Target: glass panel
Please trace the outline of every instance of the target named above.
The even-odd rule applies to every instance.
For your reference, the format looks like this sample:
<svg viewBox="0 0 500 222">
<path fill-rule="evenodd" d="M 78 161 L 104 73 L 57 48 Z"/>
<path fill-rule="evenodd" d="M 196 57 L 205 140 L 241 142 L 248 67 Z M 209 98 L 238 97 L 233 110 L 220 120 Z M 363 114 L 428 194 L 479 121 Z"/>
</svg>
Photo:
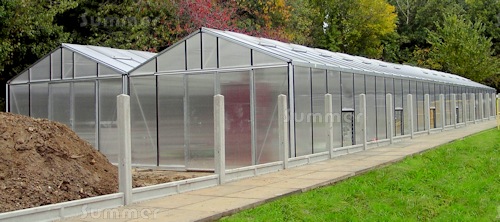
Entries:
<svg viewBox="0 0 500 222">
<path fill-rule="evenodd" d="M 76 52 L 74 56 L 75 66 L 75 78 L 78 77 L 96 77 L 97 75 L 97 63 L 92 61 L 89 59 L 77 53 Z"/>
<path fill-rule="evenodd" d="M 98 63 L 99 68 L 99 72 L 98 76 L 100 77 L 107 76 L 111 76 L 122 75 L 120 74 L 116 71 L 106 66 L 99 64 Z"/>
<path fill-rule="evenodd" d="M 155 59 L 148 61 L 148 62 L 141 65 L 140 66 L 137 70 L 132 71 L 130 75 L 133 76 L 131 75 L 149 74 L 154 74 L 156 71 L 156 57 Z"/>
<path fill-rule="evenodd" d="M 402 80 L 398 79 L 395 79 L 394 82 L 394 89 L 395 109 L 398 109 L 403 108 L 403 97 Z"/>
<path fill-rule="evenodd" d="M 189 134 L 187 148 L 188 146 L 188 168 L 195 169 L 214 169 L 214 140 L 213 107 L 214 85 L 213 87 L 214 78 L 214 74 L 202 74 L 200 75 L 188 75 L 188 92 L 187 96 L 189 101 L 188 103 L 189 109 Z"/>
<path fill-rule="evenodd" d="M 177 71 L 184 70 L 186 69 L 185 50 L 186 50 L 185 45 L 185 41 L 181 42 L 177 45 L 157 57 L 157 66 L 158 72 L 169 71 Z"/>
<path fill-rule="evenodd" d="M 356 144 L 363 144 L 363 140 L 362 133 L 363 135 L 362 126 L 363 123 L 359 117 L 360 113 L 361 113 L 360 106 L 360 94 L 365 94 L 365 84 L 364 75 L 360 74 L 354 74 L 355 103 L 354 102 L 355 110 L 355 114 L 354 118 L 355 126 L 355 140 Z"/>
<path fill-rule="evenodd" d="M 96 135 L 96 118 L 95 95 L 95 82 L 76 82 L 73 86 L 73 94 L 74 92 L 73 100 L 74 108 L 73 106 L 74 114 L 74 130 L 80 137 L 88 142 L 95 147 Z"/>
<path fill-rule="evenodd" d="M 259 164 L 277 161 L 280 159 L 279 154 L 279 145 L 278 98 L 280 94 L 288 95 L 288 70 L 287 66 L 282 68 L 260 69 L 254 70 L 255 98 L 255 115 L 256 140 L 257 163 Z"/>
<path fill-rule="evenodd" d="M 341 95 L 340 76 L 340 72 L 334 71 L 329 70 L 327 78 L 328 78 L 328 93 L 332 94 L 333 104 L 333 134 L 334 138 L 333 143 L 333 148 L 337 148 L 342 146 L 341 121 Z"/>
<path fill-rule="evenodd" d="M 44 118 L 48 119 L 49 118 L 48 113 L 48 107 L 49 109 L 48 102 L 49 95 L 48 90 L 48 84 L 46 83 L 41 83 L 39 84 L 31 84 L 30 87 L 31 87 L 30 92 L 31 100 L 30 98 L 31 106 L 31 116 L 35 118 Z"/>
<path fill-rule="evenodd" d="M 122 79 L 104 79 L 99 81 L 99 118 L 100 122 L 99 127 L 100 127 L 99 134 L 99 148 L 100 152 L 104 154 L 112 163 L 118 163 L 119 141 L 119 136 L 117 133 L 117 105 L 116 103 L 117 97 L 122 91 Z"/>
<path fill-rule="evenodd" d="M 10 110 L 12 113 L 19 114 L 27 116 L 29 116 L 29 85 L 25 84 L 27 85 L 10 85 Z"/>
<path fill-rule="evenodd" d="M 341 73 L 341 78 L 342 98 L 342 109 L 354 109 L 354 104 L 353 79 L 353 74 L 349 73 Z"/>
<path fill-rule="evenodd" d="M 284 64 L 286 64 L 287 63 L 281 60 L 270 56 L 256 51 L 254 49 L 253 54 L 253 64 L 254 66 L 265 65 Z"/>
<path fill-rule="evenodd" d="M 49 84 L 50 90 L 50 110 L 49 115 L 50 119 L 67 125 L 72 129 L 71 110 L 71 104 L 70 100 L 71 96 L 71 88 L 70 90 L 71 84 L 69 83 L 59 83 L 55 84 Z"/>
<path fill-rule="evenodd" d="M 417 103 L 418 109 L 417 107 L 418 116 L 417 123 L 418 127 L 418 131 L 423 131 L 425 130 L 425 126 L 424 108 L 424 100 L 423 83 L 421 82 L 417 82 Z"/>
<path fill-rule="evenodd" d="M 132 151 L 132 162 L 135 164 L 156 165 L 157 151 L 156 144 L 157 146 L 156 117 L 156 85 L 155 76 L 149 76 L 147 77 L 138 77 L 130 78 L 130 92 L 131 114 Z"/>
<path fill-rule="evenodd" d="M 30 68 L 31 72 L 30 71 L 31 76 L 30 80 L 32 81 L 43 80 L 49 80 L 50 78 L 50 56 L 47 56 L 44 58 L 33 66 L 34 67 Z"/>
<path fill-rule="evenodd" d="M 69 79 L 73 78 L 73 73 L 74 69 L 73 64 L 73 52 L 69 50 L 65 49 L 63 49 L 63 78 L 65 79 Z"/>
<path fill-rule="evenodd" d="M 418 119 L 418 103 L 417 87 L 417 82 L 415 81 L 410 81 L 410 93 L 412 94 L 413 98 L 413 131 L 416 132 L 418 131 L 418 123 L 417 125 Z"/>
<path fill-rule="evenodd" d="M 377 123 L 377 140 L 386 139 L 387 137 L 387 132 L 386 113 L 386 101 L 385 88 L 385 84 L 384 77 L 378 77 L 377 75 L 376 80 L 376 95 Z"/>
<path fill-rule="evenodd" d="M 312 105 L 313 113 L 312 117 L 313 131 L 313 153 L 317 153 L 322 152 L 327 150 L 326 144 L 327 140 L 325 120 L 325 94 L 327 93 L 326 76 L 326 70 L 314 69 L 312 71 Z"/>
<path fill-rule="evenodd" d="M 300 156 L 310 154 L 312 153 L 312 125 L 310 119 L 312 118 L 311 113 L 312 109 L 311 104 L 311 79 L 310 68 L 296 67 L 294 68 L 295 98 L 295 122 L 296 152 L 296 156 Z"/>
<path fill-rule="evenodd" d="M 27 83 L 29 80 L 29 71 L 27 70 L 13 79 L 12 79 L 11 83 L 13 84 L 18 83 Z"/>
<path fill-rule="evenodd" d="M 202 33 L 202 39 L 203 45 L 202 43 L 203 49 L 202 48 L 203 57 L 203 69 L 216 68 L 217 68 L 217 38 L 209 34 Z"/>
<path fill-rule="evenodd" d="M 185 139 L 184 135 L 185 131 L 184 110 L 184 98 L 185 92 L 184 75 L 163 75 L 158 77 L 158 86 L 159 122 L 159 145 L 160 165 L 185 165 Z"/>
<path fill-rule="evenodd" d="M 201 62 L 202 64 L 201 57 L 201 34 L 196 34 L 187 40 L 187 65 L 188 70 L 197 69 L 201 69 Z"/>
<path fill-rule="evenodd" d="M 51 55 L 51 67 L 52 79 L 61 79 L 62 77 L 62 53 L 60 48 L 53 53 Z"/>
<path fill-rule="evenodd" d="M 250 49 L 223 39 L 219 39 L 219 64 L 221 68 L 234 67 L 243 67 L 251 65 L 251 56 Z"/>
<path fill-rule="evenodd" d="M 452 108 L 451 107 L 450 96 L 449 91 L 450 93 L 450 86 L 446 86 L 444 87 L 445 93 L 444 91 L 445 99 L 445 113 L 446 125 L 450 125 L 451 123 L 451 112 Z"/>
<path fill-rule="evenodd" d="M 220 86 L 221 94 L 224 95 L 225 103 L 225 117 L 226 167 L 229 169 L 252 165 L 252 147 L 250 105 L 250 75 L 249 71 L 242 71 L 244 72 L 224 73 L 220 73 Z"/>
<path fill-rule="evenodd" d="M 407 80 L 402 80 L 403 98 L 404 102 L 403 103 L 403 112 L 404 110 L 403 122 L 406 123 L 402 125 L 404 125 L 404 129 L 403 134 L 408 135 L 406 134 L 410 134 L 411 129 L 410 128 L 409 119 L 410 121 L 410 116 L 408 116 L 408 111 L 407 113 L 408 108 L 407 101 L 406 103 L 407 97 L 407 96 L 410 92 L 410 88 L 409 81 Z"/>
<path fill-rule="evenodd" d="M 342 112 L 342 142 L 344 147 L 354 145 L 354 112 L 348 111 L 346 112 Z"/>
<path fill-rule="evenodd" d="M 366 75 L 366 82 L 365 80 L 366 88 L 366 99 L 367 121 L 367 140 L 368 142 L 377 140 L 377 117 L 376 98 L 375 89 L 376 91 L 375 77 L 373 76 Z"/>
<path fill-rule="evenodd" d="M 394 89 L 393 85 L 394 81 L 392 78 L 385 78 L 386 86 L 386 94 L 390 94 L 394 96 Z"/>
<path fill-rule="evenodd" d="M 435 100 L 435 84 L 433 83 L 429 83 L 429 93 L 430 103 L 430 107 L 436 107 Z"/>
</svg>

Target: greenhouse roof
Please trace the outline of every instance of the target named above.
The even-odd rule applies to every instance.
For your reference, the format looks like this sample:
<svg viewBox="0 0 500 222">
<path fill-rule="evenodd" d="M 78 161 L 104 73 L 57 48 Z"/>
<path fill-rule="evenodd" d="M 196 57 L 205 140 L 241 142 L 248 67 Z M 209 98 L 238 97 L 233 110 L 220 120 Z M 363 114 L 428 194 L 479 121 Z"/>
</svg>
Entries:
<svg viewBox="0 0 500 222">
<path fill-rule="evenodd" d="M 255 37 L 239 33 L 228 31 L 224 31 L 202 27 L 201 32 L 211 34 L 246 46 L 256 50 L 261 51 L 276 58 L 289 62 L 296 65 L 316 68 L 327 67 L 339 68 L 356 71 L 362 71 L 388 75 L 396 77 L 402 77 L 448 83 L 477 87 L 484 87 L 491 88 L 457 75 L 406 65 L 392 63 L 356 56 L 315 48 L 312 48 L 300 45 L 292 44 L 264 38 Z"/>
</svg>

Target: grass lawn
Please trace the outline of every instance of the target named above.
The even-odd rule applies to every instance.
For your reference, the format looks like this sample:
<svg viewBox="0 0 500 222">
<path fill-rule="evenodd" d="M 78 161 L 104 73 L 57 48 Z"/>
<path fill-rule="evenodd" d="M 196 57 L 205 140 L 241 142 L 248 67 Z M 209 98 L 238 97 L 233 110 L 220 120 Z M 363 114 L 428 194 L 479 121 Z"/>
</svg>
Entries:
<svg viewBox="0 0 500 222">
<path fill-rule="evenodd" d="M 286 197 L 236 214 L 222 219 L 222 221 L 387 221 L 500 221 L 500 131 L 496 130 L 485 131 L 416 156 L 407 158 L 399 163 L 369 172 L 363 175 L 351 178 L 333 185 Z"/>
</svg>

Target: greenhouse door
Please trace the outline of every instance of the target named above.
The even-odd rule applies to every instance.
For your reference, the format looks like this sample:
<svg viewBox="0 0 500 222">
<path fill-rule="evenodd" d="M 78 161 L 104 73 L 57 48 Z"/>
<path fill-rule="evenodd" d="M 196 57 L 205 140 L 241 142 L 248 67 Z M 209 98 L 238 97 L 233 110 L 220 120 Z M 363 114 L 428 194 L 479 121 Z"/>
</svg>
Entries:
<svg viewBox="0 0 500 222">
<path fill-rule="evenodd" d="M 431 108 L 429 112 L 430 116 L 430 127 L 431 129 L 436 128 L 437 120 L 436 122 L 437 118 L 437 113 L 435 108 Z"/>
<path fill-rule="evenodd" d="M 394 115 L 394 120 L 395 132 L 395 136 L 399 136 L 403 135 L 403 131 L 404 127 L 403 122 L 403 110 L 401 109 L 399 110 L 395 110 Z"/>
<path fill-rule="evenodd" d="M 354 129 L 354 111 L 343 111 L 342 114 L 342 140 L 343 146 L 350 146 L 355 144 Z"/>
</svg>

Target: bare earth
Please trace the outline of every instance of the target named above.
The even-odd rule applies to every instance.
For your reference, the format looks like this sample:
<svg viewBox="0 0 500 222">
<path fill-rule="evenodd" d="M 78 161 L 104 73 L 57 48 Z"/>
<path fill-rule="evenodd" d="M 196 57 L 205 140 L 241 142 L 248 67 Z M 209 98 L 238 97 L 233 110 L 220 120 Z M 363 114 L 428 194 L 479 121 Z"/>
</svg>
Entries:
<svg viewBox="0 0 500 222">
<path fill-rule="evenodd" d="M 20 115 L 0 112 L 0 212 L 5 212 L 90 197 L 114 193 L 118 192 L 118 176 L 117 167 L 111 164 L 104 155 L 99 152 L 88 143 L 80 138 L 70 129 L 66 125 L 44 119 L 35 119 Z M 209 175 L 209 173 L 195 172 L 179 172 L 159 170 L 142 170 L 134 169 L 133 174 L 133 187 L 140 187 Z"/>
</svg>

